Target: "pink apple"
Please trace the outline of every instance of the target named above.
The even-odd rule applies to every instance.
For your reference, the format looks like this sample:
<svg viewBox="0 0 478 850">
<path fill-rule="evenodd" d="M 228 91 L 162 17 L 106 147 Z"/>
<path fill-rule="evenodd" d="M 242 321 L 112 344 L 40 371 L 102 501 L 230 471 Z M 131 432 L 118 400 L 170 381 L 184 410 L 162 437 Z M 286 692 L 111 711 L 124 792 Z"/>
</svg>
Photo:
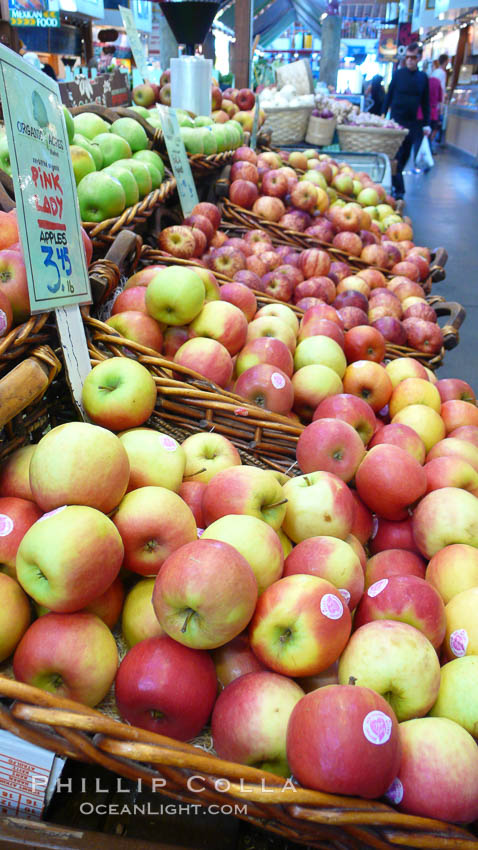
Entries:
<svg viewBox="0 0 478 850">
<path fill-rule="evenodd" d="M 294 287 L 292 279 L 281 273 L 280 273 L 278 269 L 267 273 L 262 277 L 260 287 L 261 291 L 270 296 L 282 301 L 286 302 L 290 301 L 293 293 Z"/>
<path fill-rule="evenodd" d="M 293 372 L 293 359 L 290 350 L 281 340 L 267 337 L 259 337 L 248 343 L 238 354 L 235 365 L 235 372 L 237 376 L 241 375 L 245 370 L 261 363 L 266 363 L 279 368 L 284 373 L 290 378 Z"/>
<path fill-rule="evenodd" d="M 355 506 L 353 522 L 351 529 L 351 533 L 347 536 L 346 540 L 356 552 L 361 561 L 362 567 L 365 571 L 366 559 L 366 555 L 363 547 L 369 540 L 372 534 L 374 521 L 372 514 L 357 494 L 355 490 L 350 490 Z"/>
<path fill-rule="evenodd" d="M 352 479 L 365 454 L 365 450 L 363 442 L 356 430 L 349 423 L 337 418 L 320 418 L 308 425 L 300 436 L 297 446 L 297 461 L 302 472 L 306 473 L 320 470 L 333 473 L 346 482 Z"/>
<path fill-rule="evenodd" d="M 246 146 L 242 146 L 234 151 L 233 162 L 246 161 L 256 164 L 257 160 L 257 155 L 252 148 Z M 233 103 L 238 91 L 230 88 L 223 91 L 223 98 L 230 99 Z"/>
<path fill-rule="evenodd" d="M 341 393 L 326 399 L 319 404 L 314 413 L 313 419 L 316 420 L 324 418 L 334 418 L 342 420 L 350 425 L 354 428 L 364 444 L 367 445 L 373 435 L 376 424 L 375 414 L 369 405 L 362 399 L 350 394 Z"/>
<path fill-rule="evenodd" d="M 30 485 L 29 472 L 31 458 L 36 447 L 33 445 L 25 445 L 9 454 L 0 466 L 0 496 L 10 496 L 33 501 L 34 499 Z"/>
<path fill-rule="evenodd" d="M 296 208 L 310 213 L 315 207 L 317 203 L 317 187 L 309 181 L 304 180 L 297 183 L 292 189 L 290 194 L 292 205 Z"/>
<path fill-rule="evenodd" d="M 306 228 L 306 234 L 312 236 L 320 243 L 331 244 L 336 231 L 334 225 L 325 218 L 316 220 L 312 225 Z"/>
<path fill-rule="evenodd" d="M 0 661 L 7 659 L 13 652 L 30 625 L 31 619 L 31 608 L 29 599 L 17 581 L 9 575 L 0 572 L 0 589 L 2 604 L 0 611 Z"/>
<path fill-rule="evenodd" d="M 405 519 L 408 513 L 408 507 L 418 500 L 426 492 L 426 475 L 421 465 L 407 452 L 397 446 L 384 444 L 376 446 L 369 451 L 357 470 L 356 477 L 356 485 L 359 495 L 368 507 L 385 519 L 396 520 Z"/>
<path fill-rule="evenodd" d="M 398 575 L 402 576 L 409 575 L 424 579 L 425 573 L 426 563 L 420 555 L 405 549 L 388 549 L 377 553 L 370 558 L 367 562 L 365 574 L 365 590 L 378 581 Z"/>
<path fill-rule="evenodd" d="M 299 267 L 304 275 L 304 278 L 308 278 L 320 276 L 326 276 L 330 269 L 331 263 L 330 258 L 327 252 L 320 249 L 312 248 L 302 252 L 299 257 Z"/>
<path fill-rule="evenodd" d="M 223 285 L 220 289 L 220 296 L 221 300 L 231 303 L 241 309 L 248 321 L 252 320 L 257 310 L 257 302 L 255 296 L 248 287 L 240 283 L 230 283 Z"/>
<path fill-rule="evenodd" d="M 259 599 L 249 629 L 251 646 L 258 659 L 275 672 L 291 676 L 305 676 L 317 674 L 328 667 L 336 660 L 345 646 L 350 635 L 351 621 L 349 610 L 335 588 L 330 582 L 312 575 L 296 574 L 279 580 L 266 589 Z M 298 608 L 301 612 L 300 619 L 294 613 Z"/>
<path fill-rule="evenodd" d="M 255 201 L 251 211 L 265 221 L 278 222 L 285 213 L 285 207 L 281 199 L 268 196 L 262 196 Z"/>
<path fill-rule="evenodd" d="M 13 663 L 14 676 L 18 681 L 43 689 L 60 697 L 76 701 L 94 707 L 106 696 L 114 680 L 118 663 L 118 652 L 114 638 L 108 627 L 95 615 L 88 612 L 72 613 L 48 613 L 36 620 L 26 631 L 15 652 Z"/>
<path fill-rule="evenodd" d="M 334 340 L 343 348 L 345 341 L 345 336 L 343 331 L 338 324 L 327 319 L 313 319 L 308 322 L 299 333 L 297 342 L 300 342 L 304 339 L 311 336 L 327 336 Z"/>
<path fill-rule="evenodd" d="M 209 482 L 203 498 L 203 513 L 207 526 L 221 517 L 233 514 L 243 514 L 256 517 L 263 520 L 277 530 L 281 527 L 286 509 L 283 489 L 272 471 L 250 466 L 232 466 L 217 472 Z"/>
<path fill-rule="evenodd" d="M 407 342 L 407 333 L 400 320 L 392 316 L 383 316 L 383 317 L 372 320 L 372 326 L 380 332 L 386 341 L 394 345 L 405 346 Z"/>
<path fill-rule="evenodd" d="M 450 823 L 468 823 L 476 820 L 478 816 L 478 746 L 469 733 L 451 719 L 438 717 L 427 717 L 410 720 L 401 724 L 399 729 L 402 754 L 399 771 L 386 796 L 404 812 L 410 815 L 436 819 Z M 455 779 L 458 775 L 463 779 L 459 784 Z"/>
<path fill-rule="evenodd" d="M 214 301 L 205 304 L 203 308 L 190 325 L 190 332 L 192 337 L 201 337 L 205 336 L 221 343 L 228 351 L 232 355 L 236 354 L 244 345 L 248 329 L 247 319 L 238 307 L 225 301 Z"/>
<path fill-rule="evenodd" d="M 426 453 L 425 445 L 417 433 L 409 426 L 398 423 L 386 425 L 378 429 L 370 441 L 369 448 L 372 448 L 377 445 L 388 444 L 397 446 L 407 452 L 418 461 L 419 465 L 424 465 Z"/>
<path fill-rule="evenodd" d="M 287 177 L 277 169 L 271 169 L 263 175 L 261 187 L 263 195 L 281 198 L 284 198 L 288 191 L 288 184 Z"/>
<path fill-rule="evenodd" d="M 413 536 L 420 551 L 425 557 L 430 558 L 445 546 L 455 543 L 461 543 L 475 546 L 478 545 L 478 501 L 476 497 L 462 489 L 451 487 L 445 487 L 429 493 L 423 498 L 413 514 Z"/>
<path fill-rule="evenodd" d="M 238 271 L 246 268 L 246 258 L 242 252 L 231 246 L 223 245 L 213 250 L 209 262 L 210 269 L 214 272 L 221 273 L 232 279 L 233 275 Z"/>
<path fill-rule="evenodd" d="M 123 312 L 118 312 L 106 320 L 106 324 L 114 329 L 123 337 L 133 341 L 147 348 L 160 352 L 163 345 L 163 337 L 159 323 L 144 311 L 130 310 Z M 125 291 L 128 293 L 135 291 L 131 289 Z"/>
<path fill-rule="evenodd" d="M 16 570 L 15 565 L 18 548 L 24 536 L 29 529 L 42 515 L 41 509 L 31 501 L 22 498 L 5 496 L 0 498 L 0 572 L 4 572 L 12 578 L 16 578 Z"/>
<path fill-rule="evenodd" d="M 436 388 L 438 389 L 442 403 L 455 399 L 468 402 L 475 403 L 476 399 L 474 392 L 470 385 L 466 382 L 460 379 L 449 379 L 445 378 L 437 381 Z"/>
<path fill-rule="evenodd" d="M 336 538 L 325 536 L 316 536 L 298 543 L 287 557 L 284 566 L 284 577 L 297 574 L 315 575 L 328 581 L 336 587 L 351 611 L 355 609 L 363 593 L 364 587 L 364 576 L 360 560 L 349 544 Z"/>
<path fill-rule="evenodd" d="M 478 448 L 478 426 L 462 426 L 455 429 L 449 433 L 448 438 L 449 440 L 451 438 L 466 441 L 471 443 Z M 2 480 L 0 472 L 0 492 L 2 492 L 1 482 Z"/>
<path fill-rule="evenodd" d="M 198 649 L 213 649 L 231 640 L 247 626 L 254 611 L 257 598 L 257 582 L 251 567 L 242 555 L 229 544 L 215 540 L 200 539 L 183 546 L 171 554 L 162 567 L 156 579 L 153 594 L 153 606 L 161 626 L 168 635 L 183 645 Z M 214 595 L 210 592 L 214 586 Z"/>
<path fill-rule="evenodd" d="M 229 352 L 218 340 L 205 338 L 200 336 L 188 340 L 174 353 L 174 362 L 189 369 L 193 370 L 224 389 L 229 383 L 233 372 L 233 362 Z"/>
<path fill-rule="evenodd" d="M 234 386 L 234 392 L 239 395 L 259 406 L 277 413 L 286 413 L 291 410 L 294 398 L 294 391 L 290 380 L 287 375 L 276 366 L 265 363 L 261 363 L 242 372 Z"/>
<path fill-rule="evenodd" d="M 193 228 L 196 228 L 204 232 L 207 238 L 207 244 L 209 244 L 214 235 L 215 228 L 210 219 L 203 215 L 195 213 L 188 216 L 184 219 L 183 224 Z"/>
<path fill-rule="evenodd" d="M 354 619 L 354 630 L 374 620 L 394 620 L 407 623 L 422 632 L 437 650 L 442 646 L 446 628 L 445 607 L 437 590 L 422 578 L 409 574 L 407 575 L 393 575 L 380 579 L 369 586 L 358 606 Z"/>
<path fill-rule="evenodd" d="M 216 696 L 217 683 L 214 665 L 208 653 L 184 646 L 166 636 L 145 639 L 131 648 L 122 661 L 116 676 L 115 687 L 116 702 L 121 716 L 135 726 L 180 740 L 188 740 L 199 734 L 209 718 Z"/>
<path fill-rule="evenodd" d="M 336 290 L 334 283 L 327 276 L 315 276 L 307 279 L 296 286 L 294 293 L 294 299 L 295 303 L 306 297 L 315 297 L 320 299 L 329 304 L 335 300 Z"/>
<path fill-rule="evenodd" d="M 457 457 L 445 456 L 441 456 L 429 461 L 425 465 L 424 469 L 427 476 L 427 493 L 445 487 L 457 487 L 466 490 L 476 496 L 478 496 L 478 472 L 465 460 Z"/>
<path fill-rule="evenodd" d="M 344 329 L 347 331 L 355 327 L 369 324 L 369 322 L 367 314 L 359 308 L 349 306 L 340 309 L 338 312 L 343 324 Z"/>
<path fill-rule="evenodd" d="M 450 436 L 445 439 L 436 442 L 428 453 L 427 458 L 427 463 L 439 457 L 447 457 L 458 458 L 466 461 L 478 472 L 478 451 L 476 446 L 469 441 L 458 439 Z"/>
<path fill-rule="evenodd" d="M 318 318 L 324 318 L 336 322 L 343 330 L 343 323 L 336 309 L 330 305 L 322 304 L 318 304 L 311 307 L 305 311 L 301 321 L 301 329 L 305 327 L 310 320 Z"/>
<path fill-rule="evenodd" d="M 404 320 L 403 324 L 407 332 L 407 345 L 421 352 L 431 354 L 435 354 L 439 352 L 443 345 L 443 334 L 441 328 L 435 323 L 415 318 L 409 318 Z"/>
<path fill-rule="evenodd" d="M 5 249 L 0 251 L 0 292 L 7 296 L 12 309 L 14 326 L 27 321 L 30 316 L 30 304 L 24 259 L 20 251 Z"/>
<path fill-rule="evenodd" d="M 242 284 L 253 290 L 261 290 L 261 279 L 259 275 L 247 269 L 245 270 L 240 270 L 234 274 L 234 281 Z"/>
<path fill-rule="evenodd" d="M 400 765 L 401 750 L 397 718 L 386 700 L 370 688 L 351 685 L 330 685 L 318 689 L 306 695 L 295 707 L 290 718 L 287 733 L 287 756 L 291 770 L 298 781 L 305 787 L 334 794 L 345 794 L 370 798 L 381 797 L 396 775 Z"/>
<path fill-rule="evenodd" d="M 311 421 L 314 412 L 319 404 L 327 397 L 334 396 L 342 391 L 342 383 L 336 372 L 328 366 L 317 364 L 309 364 L 298 369 L 292 376 L 292 384 L 294 392 L 293 408 L 303 421 Z"/>
<path fill-rule="evenodd" d="M 215 230 L 219 228 L 221 221 L 221 215 L 220 211 L 216 205 L 208 202 L 200 202 L 194 206 L 191 212 L 193 214 L 203 215 L 211 220 L 212 223 Z"/>
<path fill-rule="evenodd" d="M 232 183 L 239 179 L 250 181 L 256 184 L 259 182 L 259 175 L 256 167 L 253 163 L 241 160 L 242 161 L 236 161 L 232 166 L 230 174 L 230 181 Z"/>
<path fill-rule="evenodd" d="M 246 344 L 257 338 L 262 337 L 266 337 L 279 339 L 285 343 L 293 355 L 296 348 L 296 339 L 295 334 L 291 327 L 282 319 L 272 315 L 262 316 L 250 322 L 247 331 Z"/>
<path fill-rule="evenodd" d="M 264 667 L 251 650 L 247 632 L 243 632 L 224 645 L 214 650 L 210 653 L 214 663 L 219 687 L 223 689 L 236 679 L 249 673 L 254 673 L 264 670 Z"/>
<path fill-rule="evenodd" d="M 189 332 L 186 327 L 176 326 L 172 326 L 165 329 L 163 336 L 163 355 L 168 359 L 173 359 L 176 353 L 189 338 Z"/>
<path fill-rule="evenodd" d="M 133 286 L 135 287 L 125 288 L 116 298 L 112 308 L 112 315 L 132 310 L 147 313 L 145 302 L 146 286 Z"/>
<path fill-rule="evenodd" d="M 445 424 L 447 434 L 460 427 L 469 426 L 478 427 L 478 409 L 475 404 L 458 399 L 452 399 L 444 402 L 441 406 L 440 414 Z"/>
<path fill-rule="evenodd" d="M 419 550 L 413 536 L 412 521 L 412 516 L 402 521 L 390 521 L 377 516 L 376 523 L 370 543 L 370 551 L 374 554 L 385 550 L 394 549 L 405 549 L 420 554 Z"/>
<path fill-rule="evenodd" d="M 345 231 L 341 231 L 335 235 L 332 242 L 333 247 L 338 249 L 343 252 L 352 257 L 360 257 L 362 250 L 362 242 L 357 233 Z"/>
</svg>

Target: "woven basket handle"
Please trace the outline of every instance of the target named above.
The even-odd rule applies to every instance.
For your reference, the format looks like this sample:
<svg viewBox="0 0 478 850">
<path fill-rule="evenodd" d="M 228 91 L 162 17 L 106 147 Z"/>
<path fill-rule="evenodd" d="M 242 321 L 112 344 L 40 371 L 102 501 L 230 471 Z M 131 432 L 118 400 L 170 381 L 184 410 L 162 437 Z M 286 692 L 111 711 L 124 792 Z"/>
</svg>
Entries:
<svg viewBox="0 0 478 850">
<path fill-rule="evenodd" d="M 0 169 L 0 207 L 3 212 L 8 212 L 16 207 L 16 203 L 15 199 L 13 181 L 11 177 L 7 173 Z"/>
<path fill-rule="evenodd" d="M 90 113 L 91 112 L 97 114 L 109 123 L 113 123 L 118 117 L 116 111 L 100 104 L 93 103 L 89 103 L 73 107 L 70 107 L 69 110 L 73 116 L 75 116 L 86 112 Z"/>
<path fill-rule="evenodd" d="M 456 347 L 459 341 L 459 330 L 466 316 L 466 311 L 463 306 L 456 302 L 439 301 L 432 304 L 438 317 L 447 317 L 447 322 L 442 328 L 444 339 L 444 345 L 445 349 L 450 350 Z"/>
<path fill-rule="evenodd" d="M 446 276 L 444 268 L 448 258 L 448 253 L 444 247 L 437 247 L 432 253 L 432 263 L 430 269 L 430 277 L 433 282 L 439 282 L 444 280 Z"/>
<path fill-rule="evenodd" d="M 0 426 L 2 427 L 31 404 L 43 395 L 51 382 L 61 369 L 61 363 L 49 346 L 42 346 L 33 350 L 31 356 L 22 361 L 0 380 Z"/>
</svg>

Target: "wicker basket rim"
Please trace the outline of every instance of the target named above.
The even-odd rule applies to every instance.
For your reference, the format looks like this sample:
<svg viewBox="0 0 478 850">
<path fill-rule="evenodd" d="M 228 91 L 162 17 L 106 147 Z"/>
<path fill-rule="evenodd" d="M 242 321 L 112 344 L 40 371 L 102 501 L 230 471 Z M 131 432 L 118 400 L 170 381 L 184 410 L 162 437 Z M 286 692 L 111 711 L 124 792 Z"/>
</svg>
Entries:
<svg viewBox="0 0 478 850">
<path fill-rule="evenodd" d="M 382 134 L 387 135 L 402 134 L 406 135 L 410 131 L 406 128 L 385 128 L 369 126 L 371 127 L 365 127 L 360 125 L 338 124 L 337 129 L 339 133 L 343 130 L 353 132 L 360 131 L 364 133 Z"/>
<path fill-rule="evenodd" d="M 312 110 L 316 107 L 312 106 L 300 105 L 295 106 L 279 107 L 270 107 L 264 106 L 263 109 L 266 114 L 269 112 L 284 112 L 306 110 Z"/>
</svg>

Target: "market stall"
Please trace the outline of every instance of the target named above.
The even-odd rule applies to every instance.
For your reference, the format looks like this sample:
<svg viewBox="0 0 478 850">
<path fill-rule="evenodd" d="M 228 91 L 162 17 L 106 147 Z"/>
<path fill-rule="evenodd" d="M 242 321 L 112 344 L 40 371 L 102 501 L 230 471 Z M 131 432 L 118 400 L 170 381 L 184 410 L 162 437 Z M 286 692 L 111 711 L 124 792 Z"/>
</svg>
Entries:
<svg viewBox="0 0 478 850">
<path fill-rule="evenodd" d="M 401 128 L 364 126 L 342 102 L 348 124 L 297 84 L 257 102 L 254 91 L 210 89 L 210 115 L 170 108 L 171 78 L 134 88 L 131 108 L 87 104 L 62 110 L 53 82 L 42 99 L 37 71 L 23 82 L 30 138 L 9 121 L 8 100 L 24 69 L 2 48 L 0 62 L 10 64 L 2 92 L 5 121 L 0 222 L 0 315 L 5 321 L 0 343 L 0 558 L 0 594 L 0 727 L 16 739 L 39 748 L 37 795 L 22 814 L 42 813 L 54 758 L 80 761 L 209 812 L 213 806 L 284 839 L 319 848 L 478 848 L 473 825 L 478 818 L 477 702 L 464 696 L 476 692 L 478 499 L 477 412 L 474 390 L 462 380 L 440 380 L 436 371 L 458 340 L 465 309 L 436 295 L 433 284 L 445 278 L 446 249 L 416 244 L 413 223 L 377 179 L 319 144 L 302 145 L 312 117 L 359 135 L 364 128 L 376 155 Z M 277 131 L 304 136 L 278 142 Z M 70 192 L 58 188 L 68 176 Z"/>
</svg>

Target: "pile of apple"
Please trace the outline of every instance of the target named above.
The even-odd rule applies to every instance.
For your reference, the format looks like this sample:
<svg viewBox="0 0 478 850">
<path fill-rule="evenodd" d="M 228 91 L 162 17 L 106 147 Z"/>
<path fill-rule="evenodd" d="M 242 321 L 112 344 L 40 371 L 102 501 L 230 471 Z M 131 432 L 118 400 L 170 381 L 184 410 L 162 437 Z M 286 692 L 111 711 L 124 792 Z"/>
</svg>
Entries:
<svg viewBox="0 0 478 850">
<path fill-rule="evenodd" d="M 24 260 L 23 251 L 20 241 L 16 211 L 15 208 L 8 213 L 0 211 L 0 337 L 5 336 L 11 329 L 27 321 L 31 315 L 26 269 Z M 92 242 L 82 226 L 81 233 L 87 267 L 91 262 L 93 250 Z"/>
<path fill-rule="evenodd" d="M 385 367 L 368 360 L 353 364 L 356 386 L 325 398 L 298 440 L 296 477 L 243 464 L 232 442 L 217 433 L 194 433 L 180 445 L 170 436 L 145 426 L 157 399 L 151 372 L 131 357 L 112 357 L 95 366 L 84 382 L 83 403 L 92 424 L 73 422 L 52 429 L 38 444 L 17 450 L 0 468 L 0 596 L 0 661 L 12 657 L 16 679 L 94 707 L 113 685 L 120 717 L 131 724 L 181 740 L 193 739 L 210 719 L 214 748 L 221 758 L 261 768 L 320 791 L 388 800 L 404 812 L 464 824 L 478 819 L 478 649 L 478 415 L 472 388 L 460 379 L 435 381 L 415 359 L 401 358 Z M 129 650 L 120 664 L 112 629 L 119 618 Z M 385 425 L 375 417 L 387 398 L 395 422 Z"/>
</svg>

